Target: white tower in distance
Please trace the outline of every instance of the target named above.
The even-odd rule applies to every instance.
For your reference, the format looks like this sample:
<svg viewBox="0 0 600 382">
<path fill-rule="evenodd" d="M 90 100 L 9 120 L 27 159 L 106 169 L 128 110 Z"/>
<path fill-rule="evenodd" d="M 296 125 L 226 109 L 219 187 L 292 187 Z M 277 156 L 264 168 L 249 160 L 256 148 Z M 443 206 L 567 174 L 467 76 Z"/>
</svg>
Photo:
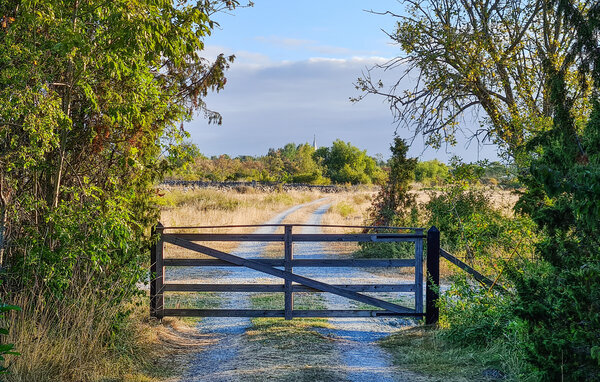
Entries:
<svg viewBox="0 0 600 382">
<path fill-rule="evenodd" d="M 313 141 L 313 146 L 316 151 L 317 149 L 316 138 L 316 134 L 314 134 Z"/>
</svg>

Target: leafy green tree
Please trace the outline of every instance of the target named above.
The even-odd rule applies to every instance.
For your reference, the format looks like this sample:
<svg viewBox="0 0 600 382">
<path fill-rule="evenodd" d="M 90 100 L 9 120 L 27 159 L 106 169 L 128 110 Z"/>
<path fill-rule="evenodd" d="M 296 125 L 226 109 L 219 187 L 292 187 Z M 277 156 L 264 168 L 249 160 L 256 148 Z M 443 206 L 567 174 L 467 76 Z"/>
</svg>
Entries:
<svg viewBox="0 0 600 382">
<path fill-rule="evenodd" d="M 415 181 L 417 182 L 431 184 L 439 184 L 448 178 L 449 170 L 447 166 L 443 163 L 436 159 L 428 161 L 418 162 L 415 168 Z"/>
<path fill-rule="evenodd" d="M 528 359 L 538 370 L 542 380 L 600 381 L 600 242 L 598 235 L 600 228 L 600 46 L 597 37 L 600 33 L 600 3 L 579 4 L 561 0 L 551 2 L 557 10 L 556 18 L 573 32 L 574 40 L 566 48 L 568 52 L 566 64 L 550 56 L 544 63 L 543 68 L 548 77 L 548 87 L 553 109 L 553 128 L 536 136 L 530 144 L 539 154 L 532 161 L 529 176 L 525 177 L 527 191 L 518 204 L 520 210 L 531 215 L 544 237 L 537 247 L 537 254 L 541 260 L 538 266 L 525 273 L 513 272 L 519 298 L 518 313 L 525 320 L 530 341 Z M 588 86 L 592 108 L 589 117 L 581 117 L 569 88 L 570 73 L 564 68 L 577 65 L 583 93 Z"/>
<path fill-rule="evenodd" d="M 281 156 L 281 152 L 273 149 L 269 149 L 269 153 L 265 158 L 265 163 L 269 173 L 272 180 L 281 181 L 285 181 L 287 178 L 287 173 L 285 170 L 285 164 Z"/>
<path fill-rule="evenodd" d="M 334 141 L 330 148 L 324 147 L 319 148 L 315 153 L 315 157 L 319 159 L 325 168 L 325 175 L 330 178 L 333 182 L 338 183 L 365 184 L 381 182 L 384 178 L 384 173 L 376 164 L 374 159 L 366 155 L 366 150 L 362 151 L 349 143 L 339 140 Z"/>
<path fill-rule="evenodd" d="M 118 290 L 111 302 L 115 307 L 139 291 L 135 284 L 147 278 L 146 270 L 149 227 L 156 222 L 159 213 L 153 204 L 154 184 L 179 158 L 177 144 L 187 135 L 179 125 L 199 111 L 218 124 L 220 116 L 207 108 L 203 100 L 208 92 L 222 89 L 226 81 L 224 73 L 234 58 L 219 55 L 212 62 L 201 56 L 205 39 L 216 25 L 211 16 L 220 9 L 233 9 L 237 1 L 206 1 L 188 2 L 136 0 L 94 1 L 5 1 L 0 4 L 0 153 L 0 264 L 12 270 L 6 288 L 16 290 L 37 287 L 60 303 L 62 296 L 78 296 L 67 292 L 86 288 L 101 299 L 109 288 Z M 118 321 L 120 316 L 107 319 Z"/>
<path fill-rule="evenodd" d="M 544 60 L 552 58 L 569 73 L 574 73 L 566 57 L 566 48 L 574 37 L 563 20 L 554 15 L 555 4 L 544 0 L 523 0 L 502 2 L 455 0 L 445 1 L 427 0 L 401 1 L 405 6 L 404 12 L 385 11 L 397 19 L 396 29 L 388 34 L 404 53 L 383 65 L 375 66 L 356 82 L 356 88 L 363 92 L 359 99 L 369 94 L 379 95 L 386 98 L 398 122 L 428 137 L 428 143 L 437 146 L 443 143 L 454 143 L 457 130 L 461 129 L 460 123 L 470 110 L 483 110 L 485 119 L 473 134 L 496 142 L 504 148 L 504 152 L 519 160 L 527 160 L 525 144 L 532 135 L 551 126 L 552 109 L 549 94 L 544 86 L 548 76 L 541 68 Z M 578 88 L 576 77 L 569 77 L 567 84 L 577 108 L 573 111 L 584 115 L 588 110 L 585 89 Z M 387 84 L 373 76 L 379 69 L 399 71 L 398 79 Z M 416 76 L 418 81 L 408 80 Z"/>
</svg>

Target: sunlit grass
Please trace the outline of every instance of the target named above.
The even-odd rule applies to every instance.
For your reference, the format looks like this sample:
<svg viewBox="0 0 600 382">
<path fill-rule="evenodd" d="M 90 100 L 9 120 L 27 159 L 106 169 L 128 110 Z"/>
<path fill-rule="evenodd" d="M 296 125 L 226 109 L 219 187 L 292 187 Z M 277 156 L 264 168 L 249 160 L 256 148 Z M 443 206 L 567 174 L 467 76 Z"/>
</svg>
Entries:
<svg viewBox="0 0 600 382">
<path fill-rule="evenodd" d="M 281 381 L 334 381 L 343 380 L 345 376 L 338 370 L 331 368 L 331 360 L 339 357 L 331 339 L 319 333 L 316 328 L 331 328 L 327 320 L 322 318 L 295 318 L 291 320 L 285 320 L 281 318 L 252 318 L 252 327 L 246 331 L 242 359 L 259 360 L 259 367 L 248 367 L 244 372 L 243 379 L 250 381 L 274 380 Z M 253 309 L 283 309 L 284 299 L 283 293 L 260 293 L 250 297 Z M 316 294 L 306 293 L 294 293 L 294 299 L 295 309 L 325 309 L 325 303 L 322 297 Z"/>
<path fill-rule="evenodd" d="M 412 327 L 390 336 L 380 342 L 383 347 L 393 355 L 395 366 L 410 370 L 435 378 L 442 378 L 449 381 L 483 381 L 490 380 L 485 377 L 486 372 L 499 372 L 505 376 L 504 381 L 514 381 L 521 380 L 524 362 L 507 343 L 500 343 L 489 346 L 481 346 L 461 347 L 450 344 L 438 335 L 436 330 L 420 326 Z"/>
</svg>

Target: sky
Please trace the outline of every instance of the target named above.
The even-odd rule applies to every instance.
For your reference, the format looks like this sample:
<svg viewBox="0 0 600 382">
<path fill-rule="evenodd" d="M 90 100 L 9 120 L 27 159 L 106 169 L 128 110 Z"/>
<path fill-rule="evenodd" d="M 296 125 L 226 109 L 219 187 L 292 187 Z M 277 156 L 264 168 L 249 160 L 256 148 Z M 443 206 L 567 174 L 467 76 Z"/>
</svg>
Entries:
<svg viewBox="0 0 600 382">
<path fill-rule="evenodd" d="M 389 158 L 389 147 L 395 133 L 411 142 L 409 155 L 423 160 L 438 159 L 445 161 L 455 154 L 467 161 L 482 159 L 497 160 L 496 149 L 492 146 L 481 146 L 460 137 L 458 145 L 437 150 L 426 148 L 422 137 L 414 137 L 407 129 L 397 129 L 387 103 L 382 97 L 370 96 L 355 104 L 349 99 L 362 94 L 353 86 L 360 74 L 376 64 L 385 62 L 399 54 L 399 48 L 393 45 L 383 30 L 392 31 L 396 20 L 392 16 L 378 15 L 366 11 L 390 11 L 401 12 L 401 4 L 387 0 L 305 0 L 301 1 L 281 0 L 254 0 L 254 7 L 238 8 L 232 12 L 215 15 L 215 19 L 220 25 L 205 41 L 204 58 L 214 58 L 220 53 L 235 54 L 236 59 L 227 73 L 227 83 L 223 91 L 209 95 L 205 100 L 209 108 L 223 115 L 223 125 L 210 125 L 200 114 L 185 126 L 192 140 L 204 155 L 265 155 L 269 148 L 283 147 L 287 143 L 312 143 L 315 136 L 317 146 L 330 146 L 335 139 L 350 142 L 373 156 L 380 153 L 385 158 Z M 393 79 L 401 73 L 384 73 L 386 79 Z"/>
</svg>

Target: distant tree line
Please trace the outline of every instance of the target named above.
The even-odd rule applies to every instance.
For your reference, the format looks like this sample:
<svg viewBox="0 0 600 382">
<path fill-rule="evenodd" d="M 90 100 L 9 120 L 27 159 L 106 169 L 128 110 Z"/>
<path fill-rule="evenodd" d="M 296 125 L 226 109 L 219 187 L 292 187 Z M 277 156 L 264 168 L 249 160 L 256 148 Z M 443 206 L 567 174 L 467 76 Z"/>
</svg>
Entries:
<svg viewBox="0 0 600 382">
<path fill-rule="evenodd" d="M 366 150 L 361 150 L 350 143 L 337 139 L 330 147 L 323 147 L 316 149 L 311 145 L 307 143 L 300 144 L 288 143 L 284 147 L 275 149 L 271 148 L 265 156 L 240 156 L 233 158 L 225 154 L 209 158 L 201 154 L 197 147 L 192 144 L 187 144 L 181 154 L 182 160 L 182 166 L 172 173 L 172 177 L 188 180 L 223 181 L 251 181 L 319 184 L 324 185 L 333 183 L 338 184 L 381 184 L 386 178 L 385 171 L 374 158 L 367 155 Z"/>
<path fill-rule="evenodd" d="M 238 156 L 233 158 L 226 154 L 218 156 L 207 157 L 192 143 L 182 144 L 178 168 L 171 173 L 171 179 L 223 182 L 228 181 L 243 181 L 301 183 L 320 185 L 335 184 L 383 184 L 387 178 L 392 164 L 391 159 L 386 161 L 368 156 L 365 150 L 361 150 L 348 142 L 337 140 L 329 147 L 321 147 L 317 149 L 307 143 L 299 144 L 289 143 L 281 148 L 271 149 L 264 156 Z M 448 179 L 451 166 L 435 159 L 427 161 L 418 161 L 410 179 L 427 187 L 443 185 Z M 498 162 L 483 161 L 478 163 L 483 172 L 480 177 L 483 184 L 517 187 L 515 170 Z"/>
</svg>

